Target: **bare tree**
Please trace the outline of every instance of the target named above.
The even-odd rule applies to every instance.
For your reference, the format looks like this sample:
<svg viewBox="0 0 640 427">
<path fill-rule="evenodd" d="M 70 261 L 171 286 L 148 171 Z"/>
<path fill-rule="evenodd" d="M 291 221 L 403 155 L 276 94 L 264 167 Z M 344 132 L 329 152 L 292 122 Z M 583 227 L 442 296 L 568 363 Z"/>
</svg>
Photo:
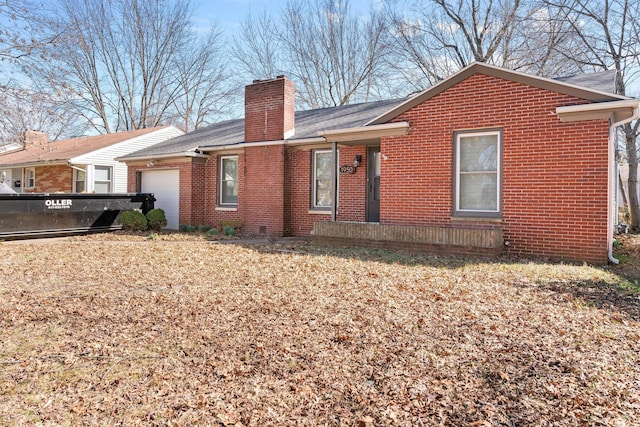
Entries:
<svg viewBox="0 0 640 427">
<path fill-rule="evenodd" d="M 381 14 L 372 10 L 364 17 L 352 12 L 348 0 L 306 0 L 302 1 L 289 1 L 280 14 L 280 20 L 276 21 L 263 14 L 258 20 L 250 16 L 245 21 L 241 35 L 236 39 L 234 55 L 252 78 L 274 77 L 274 74 L 289 74 L 297 85 L 297 94 L 300 101 L 307 106 L 313 108 L 346 104 L 359 101 L 367 101 L 376 89 L 378 75 L 387 47 L 385 43 L 385 23 Z"/>
<path fill-rule="evenodd" d="M 53 44 L 60 35 L 60 31 L 54 27 L 46 36 L 39 34 L 38 28 L 49 23 L 46 17 L 38 18 L 33 12 L 37 5 L 29 0 L 20 1 L 8 0 L 0 0 L 0 60 L 2 64 L 3 77 L 0 86 L 0 145 L 18 142 L 24 131 L 31 129 L 42 129 L 54 136 L 63 134 L 74 125 L 74 118 L 69 116 L 64 108 L 61 109 L 62 97 L 55 94 L 51 95 L 40 91 L 37 81 L 32 80 L 31 65 L 33 61 L 47 61 L 42 50 Z"/>
<path fill-rule="evenodd" d="M 82 134 L 86 129 L 68 105 L 68 101 L 56 94 L 46 93 L 40 90 L 33 90 L 9 88 L 0 93 L 0 109 L 3 113 L 0 117 L 0 137 L 6 143 L 14 143 L 21 142 L 21 138 L 26 130 L 41 130 L 47 132 L 50 139 L 54 140 Z"/>
<path fill-rule="evenodd" d="M 228 115 L 231 103 L 239 89 L 230 83 L 231 77 L 224 62 L 220 56 L 223 46 L 221 34 L 214 26 L 205 38 L 197 40 L 191 49 L 178 52 L 172 66 L 171 73 L 177 85 L 177 90 L 172 110 L 175 118 L 171 121 L 186 132 L 194 130 L 211 123 L 212 119 Z"/>
<path fill-rule="evenodd" d="M 54 55 L 56 68 L 47 67 L 49 81 L 57 88 L 72 88 L 75 92 L 75 108 L 94 129 L 105 133 L 156 126 L 173 121 L 186 128 L 191 129 L 206 121 L 216 111 L 207 97 L 216 95 L 216 86 L 224 86 L 226 78 L 218 33 L 214 26 L 211 37 L 202 41 L 191 28 L 192 4 L 187 0 L 59 0 L 59 14 L 56 18 L 57 25 L 67 29 L 56 45 Z"/>
<path fill-rule="evenodd" d="M 44 47 L 54 42 L 59 34 L 59 31 L 54 31 L 50 33 L 48 37 L 39 37 L 37 34 L 37 27 L 43 24 L 43 20 L 35 18 L 33 11 L 36 6 L 29 0 L 18 1 L 12 0 L 0 0 L 0 60 L 13 62 L 38 52 Z"/>
<path fill-rule="evenodd" d="M 566 24 L 548 18 L 552 12 L 549 7 L 524 0 L 431 0 L 427 2 L 415 2 L 405 3 L 401 6 L 391 1 L 386 3 L 394 55 L 390 56 L 390 65 L 419 91 L 437 82 L 475 61 L 489 63 L 508 68 L 548 76 L 570 73 L 577 70 L 567 66 L 567 62 L 557 51 L 557 47 L 571 42 Z"/>
<path fill-rule="evenodd" d="M 382 16 L 372 10 L 365 20 L 351 13 L 348 1 L 320 0 L 315 2 L 289 2 L 283 16 L 289 24 L 286 28 L 284 42 L 293 70 L 293 74 L 304 86 L 301 95 L 302 100 L 311 107 L 347 104 L 356 100 L 365 101 L 369 98 L 371 85 L 386 49 L 384 37 L 385 25 Z"/>
<path fill-rule="evenodd" d="M 547 3 L 561 12 L 558 18 L 570 24 L 573 32 L 581 42 L 579 50 L 582 54 L 576 58 L 576 48 L 572 51 L 563 51 L 567 61 L 576 61 L 583 67 L 602 70 L 613 69 L 617 70 L 616 92 L 621 95 L 630 95 L 629 89 L 638 76 L 640 56 L 640 35 L 638 18 L 640 14 L 640 3 L 636 0 L 604 0 L 600 1 L 588 0 L 547 0 Z M 628 204 L 632 230 L 640 230 L 640 202 L 638 196 L 638 171 L 639 155 L 638 138 L 640 130 L 640 121 L 622 126 L 624 137 L 623 147 L 629 166 L 628 191 Z"/>
<path fill-rule="evenodd" d="M 398 51 L 404 59 L 420 72 L 427 84 L 432 84 L 466 66 L 473 61 L 493 63 L 497 65 L 505 65 L 508 59 L 505 54 L 509 48 L 507 43 L 515 39 L 515 33 L 519 28 L 524 7 L 522 0 L 431 0 L 426 3 L 422 2 L 411 3 L 402 7 L 393 6 L 387 8 Z M 404 13 L 400 14 L 397 10 L 409 10 L 409 14 Z"/>
<path fill-rule="evenodd" d="M 241 25 L 241 30 L 234 38 L 232 53 L 234 60 L 235 67 L 241 75 L 247 75 L 254 79 L 268 79 L 283 73 L 284 67 L 282 57 L 284 53 L 278 23 L 271 14 L 264 11 L 256 17 L 250 12 L 245 18 Z"/>
<path fill-rule="evenodd" d="M 557 9 L 549 5 L 537 1 L 529 4 L 519 20 L 519 27 L 513 34 L 512 39 L 506 41 L 504 48 L 505 67 L 547 77 L 555 77 L 580 73 L 586 70 L 579 65 L 579 61 L 568 61 L 562 52 L 573 52 L 574 58 L 584 58 L 584 53 L 580 46 L 580 41 L 571 30 L 571 25 L 567 21 L 557 18 L 561 13 Z"/>
</svg>

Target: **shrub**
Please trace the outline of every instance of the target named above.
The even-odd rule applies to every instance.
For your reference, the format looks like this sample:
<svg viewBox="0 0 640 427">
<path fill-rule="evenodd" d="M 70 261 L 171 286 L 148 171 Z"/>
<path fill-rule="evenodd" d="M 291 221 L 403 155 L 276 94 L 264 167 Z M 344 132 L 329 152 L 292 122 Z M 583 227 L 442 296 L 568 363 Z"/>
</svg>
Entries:
<svg viewBox="0 0 640 427">
<path fill-rule="evenodd" d="M 187 233 L 191 232 L 195 232 L 196 228 L 195 226 L 186 224 L 182 224 L 180 225 L 179 226 L 179 231 L 182 232 L 187 232 Z"/>
<path fill-rule="evenodd" d="M 241 222 L 237 220 L 221 220 L 220 223 L 220 227 L 223 229 L 227 227 L 227 226 L 231 227 L 235 229 L 241 228 Z"/>
<path fill-rule="evenodd" d="M 139 211 L 124 211 L 121 215 L 121 222 L 125 230 L 134 231 L 143 231 L 147 229 L 147 219 L 144 214 Z"/>
<path fill-rule="evenodd" d="M 146 215 L 148 223 L 148 227 L 150 230 L 159 231 L 167 225 L 167 221 L 166 216 L 164 210 L 159 208 L 155 208 L 150 210 Z"/>
<path fill-rule="evenodd" d="M 200 233 L 207 233 L 211 228 L 210 226 L 204 225 L 198 225 L 198 227 L 197 228 Z"/>
<path fill-rule="evenodd" d="M 226 236 L 234 236 L 236 235 L 236 231 L 235 228 L 229 225 L 228 225 L 223 228 L 223 231 Z"/>
<path fill-rule="evenodd" d="M 218 229 L 214 228 L 212 228 L 208 230 L 207 233 L 209 236 L 217 236 L 219 233 Z"/>
</svg>

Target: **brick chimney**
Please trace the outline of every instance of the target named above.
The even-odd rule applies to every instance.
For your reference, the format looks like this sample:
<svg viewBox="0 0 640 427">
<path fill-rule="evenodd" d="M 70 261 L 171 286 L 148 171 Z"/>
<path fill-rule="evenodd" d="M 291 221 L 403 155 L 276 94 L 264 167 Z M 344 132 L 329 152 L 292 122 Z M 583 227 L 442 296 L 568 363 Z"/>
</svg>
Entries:
<svg viewBox="0 0 640 427">
<path fill-rule="evenodd" d="M 28 130 L 24 132 L 24 144 L 25 146 L 29 145 L 33 145 L 44 146 L 48 143 L 48 134 L 45 132 Z"/>
<path fill-rule="evenodd" d="M 294 122 L 295 108 L 294 104 L 295 92 L 295 84 L 283 75 L 271 80 L 257 80 L 245 87 L 245 142 L 253 142 L 282 140 L 294 133 Z"/>
</svg>

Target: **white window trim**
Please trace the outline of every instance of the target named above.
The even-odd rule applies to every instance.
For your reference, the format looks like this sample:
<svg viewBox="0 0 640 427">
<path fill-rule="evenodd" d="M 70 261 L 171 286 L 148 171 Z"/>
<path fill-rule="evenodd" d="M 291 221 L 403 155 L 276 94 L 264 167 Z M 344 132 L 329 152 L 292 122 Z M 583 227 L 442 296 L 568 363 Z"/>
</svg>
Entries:
<svg viewBox="0 0 640 427">
<path fill-rule="evenodd" d="M 109 189 L 107 193 L 113 192 L 113 188 L 114 170 L 113 166 L 99 165 L 94 165 L 93 184 L 93 191 L 95 193 L 96 183 L 109 183 Z M 109 169 L 109 179 L 108 181 L 96 179 L 96 169 Z M 87 186 L 86 181 L 87 175 L 85 175 L 85 187 Z"/>
<path fill-rule="evenodd" d="M 454 201 L 454 215 L 463 216 L 484 216 L 495 217 L 501 215 L 502 169 L 502 130 L 492 130 L 488 131 L 461 131 L 455 133 L 454 146 L 455 157 L 454 162 L 455 168 L 454 172 L 455 192 L 453 197 Z M 485 172 L 488 174 L 496 174 L 497 184 L 496 194 L 497 210 L 460 209 L 460 178 L 461 174 L 460 169 L 460 144 L 461 138 L 483 136 L 490 136 L 496 136 L 497 142 L 497 168 L 496 172 Z M 476 174 L 480 174 L 484 172 L 473 172 Z"/>
<path fill-rule="evenodd" d="M 218 207 L 224 208 L 225 207 L 233 208 L 238 206 L 238 202 L 234 203 L 225 203 L 222 199 L 223 195 L 222 188 L 224 180 L 223 179 L 223 171 L 224 173 L 223 163 L 225 159 L 235 159 L 238 166 L 239 164 L 239 160 L 238 155 L 225 155 L 219 157 L 218 190 Z M 239 171 L 237 166 L 236 171 L 236 175 L 235 179 L 236 185 L 238 185 L 239 177 L 238 178 Z"/>
<path fill-rule="evenodd" d="M 30 167 L 32 168 L 25 168 L 24 171 L 24 188 L 27 189 L 31 189 L 35 188 L 36 180 L 35 167 Z M 33 182 L 31 185 L 30 181 L 29 172 L 33 172 Z"/>
<path fill-rule="evenodd" d="M 77 188 L 78 176 L 77 176 L 79 171 L 80 173 L 80 169 L 74 167 L 73 172 L 73 191 L 77 193 L 79 192 Z M 85 175 L 84 180 L 84 192 L 87 192 L 87 173 L 84 169 L 82 171 Z"/>
<path fill-rule="evenodd" d="M 311 178 L 311 207 L 310 212 L 313 211 L 316 213 L 331 211 L 331 205 L 325 206 L 321 206 L 316 204 L 316 193 L 317 189 L 316 180 L 316 155 L 321 153 L 324 154 L 331 154 L 333 150 L 329 149 L 320 149 L 312 151 Z M 339 181 L 340 183 L 338 168 L 339 170 L 339 150 L 337 150 L 336 155 L 336 173 L 337 177 L 336 188 L 336 192 L 339 196 Z"/>
</svg>

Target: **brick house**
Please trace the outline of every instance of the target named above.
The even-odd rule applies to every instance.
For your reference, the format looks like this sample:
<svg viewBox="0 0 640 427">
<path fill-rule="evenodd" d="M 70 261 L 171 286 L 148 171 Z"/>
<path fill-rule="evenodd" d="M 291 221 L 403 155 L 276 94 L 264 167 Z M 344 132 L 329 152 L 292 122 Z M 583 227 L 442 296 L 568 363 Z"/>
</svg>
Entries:
<svg viewBox="0 0 640 427">
<path fill-rule="evenodd" d="M 639 101 L 612 94 L 615 76 L 608 72 L 556 80 L 537 77 L 476 62 L 438 84 L 411 98 L 294 112 L 294 84 L 284 77 L 252 83 L 245 90 L 245 119 L 218 123 L 124 157 L 129 167 L 129 191 L 147 190 L 153 176 L 164 176 L 172 189 L 171 202 L 180 224 L 206 225 L 237 224 L 244 233 L 280 236 L 313 236 L 317 241 L 341 244 L 487 254 L 502 252 L 599 263 L 606 263 L 613 240 L 614 212 L 611 201 L 615 192 L 613 185 L 615 127 L 638 116 Z"/>
<path fill-rule="evenodd" d="M 116 161 L 115 157 L 122 156 L 180 135 L 185 133 L 172 126 L 165 126 L 124 132 L 54 141 L 49 141 L 46 132 L 26 131 L 24 137 L 24 145 L 0 154 L 0 180 L 18 193 L 88 192 L 103 193 L 127 192 L 127 167 L 125 163 Z"/>
</svg>

